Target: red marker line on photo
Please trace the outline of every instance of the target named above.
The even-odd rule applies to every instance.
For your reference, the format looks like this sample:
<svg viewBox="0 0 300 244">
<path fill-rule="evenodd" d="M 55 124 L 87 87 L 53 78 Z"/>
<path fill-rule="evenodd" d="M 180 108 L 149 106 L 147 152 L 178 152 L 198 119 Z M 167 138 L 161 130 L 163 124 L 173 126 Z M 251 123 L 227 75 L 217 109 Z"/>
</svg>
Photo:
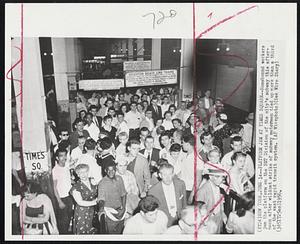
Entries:
<svg viewBox="0 0 300 244">
<path fill-rule="evenodd" d="M 23 155 L 23 114 L 23 77 L 24 71 L 23 73 L 24 62 L 24 58 L 23 60 L 24 54 L 23 44 L 24 40 L 23 30 L 24 32 L 23 26 L 23 22 L 24 18 L 23 13 L 23 2 L 21 5 L 21 49 L 21 54 L 20 52 L 21 58 L 21 72 L 20 91 L 20 116 L 21 120 L 20 124 L 20 132 L 21 150 L 21 155 Z M 21 220 L 22 222 L 21 227 L 22 225 L 21 230 L 22 240 L 24 240 L 24 227 L 23 216 L 24 214 L 22 210 L 21 212 Z M 20 208 L 23 209 L 21 205 L 20 204 Z"/>
<path fill-rule="evenodd" d="M 247 8 L 240 11 L 235 14 L 221 20 L 215 24 L 203 31 L 195 38 L 195 3 L 193 3 L 193 42 L 194 46 L 193 55 L 193 59 L 194 69 L 193 74 L 194 88 L 197 92 L 196 69 L 196 40 L 202 38 L 203 36 L 217 27 L 234 18 L 254 8 L 258 7 L 257 5 L 253 5 Z M 194 138 L 195 142 L 194 149 L 194 193 L 194 198 L 197 199 L 197 161 L 199 160 L 204 161 L 204 164 L 207 164 L 213 167 L 222 171 L 227 175 L 228 179 L 228 186 L 225 191 L 225 192 L 229 191 L 231 183 L 231 179 L 229 173 L 225 170 L 204 160 L 200 156 L 197 151 L 197 138 L 198 134 L 197 130 L 198 126 L 202 126 L 202 122 L 198 123 L 196 119 L 194 119 Z M 198 210 L 197 204 L 195 202 L 194 209 L 194 219 L 195 227 L 194 236 L 194 240 L 198 240 L 198 230 L 204 223 L 209 216 L 214 210 L 217 206 L 221 204 L 224 198 L 223 194 L 220 199 L 213 205 L 212 209 L 208 210 L 208 214 L 203 218 L 198 226 L 197 220 Z M 247 61 L 243 58 L 239 56 L 235 55 L 217 55 L 219 56 L 232 57 L 237 58 L 244 62 L 247 66 L 247 72 L 245 76 L 238 84 L 232 92 L 225 97 L 222 101 L 226 101 L 235 94 L 244 83 L 249 75 L 249 65 Z M 195 91 L 193 96 L 194 114 L 195 117 L 196 105 L 197 100 L 195 96 Z M 209 119 L 212 112 L 211 111 L 209 115 L 204 119 Z M 211 18 L 212 12 L 207 16 Z"/>
<path fill-rule="evenodd" d="M 18 98 L 20 99 L 20 126 L 19 124 L 20 135 L 21 151 L 20 153 L 22 158 L 23 152 L 23 101 L 23 84 L 24 64 L 23 60 L 24 52 L 23 45 L 24 47 L 23 41 L 24 43 L 23 26 L 23 19 L 24 21 L 23 12 L 23 3 L 21 3 L 21 9 L 20 13 L 21 17 L 20 30 L 21 31 L 20 38 L 20 47 L 13 47 L 18 49 L 20 53 L 20 57 L 18 61 L 14 64 L 11 67 L 6 74 L 6 78 L 11 81 L 18 81 L 20 84 L 20 91 L 16 96 L 15 94 L 15 99 Z M 24 240 L 24 223 L 23 218 L 24 220 L 24 215 L 22 206 L 23 202 L 21 202 L 19 208 L 20 206 L 20 218 L 21 232 L 22 240 Z M 18 79 L 13 79 L 11 74 L 15 68 L 16 69 L 20 63 L 20 80 Z M 21 163 L 21 169 L 24 170 L 24 165 L 25 164 Z M 13 82 L 12 85 L 14 85 Z"/>
<path fill-rule="evenodd" d="M 22 60 L 21 53 L 22 52 L 20 48 L 15 46 L 14 48 L 18 49 L 20 53 L 20 59 L 13 65 L 12 66 L 8 71 L 6 74 L 6 78 L 9 80 L 17 81 L 20 82 L 21 85 L 21 80 L 17 79 L 13 79 L 12 76 L 11 72 L 12 74 L 12 72 L 17 66 L 18 65 L 20 64 Z M 21 95 L 21 91 L 14 97 L 15 98 L 16 98 Z M 10 77 L 9 75 L 10 73 Z"/>
<path fill-rule="evenodd" d="M 256 5 L 253 5 L 249 7 L 232 15 L 221 20 L 215 24 L 211 26 L 199 34 L 196 39 L 200 39 L 203 36 L 217 27 L 222 24 L 223 24 L 228 21 L 248 11 L 259 6 Z M 193 4 L 194 6 L 194 3 Z"/>
</svg>

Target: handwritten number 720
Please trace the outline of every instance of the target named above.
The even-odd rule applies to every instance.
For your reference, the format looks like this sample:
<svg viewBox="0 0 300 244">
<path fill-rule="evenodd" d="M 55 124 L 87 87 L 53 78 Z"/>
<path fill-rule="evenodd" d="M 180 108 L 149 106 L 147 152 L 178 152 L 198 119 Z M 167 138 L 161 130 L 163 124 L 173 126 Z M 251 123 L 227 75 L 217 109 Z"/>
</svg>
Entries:
<svg viewBox="0 0 300 244">
<path fill-rule="evenodd" d="M 151 12 L 144 15 L 141 17 L 146 17 L 150 15 L 152 15 L 152 19 L 153 29 L 155 29 L 156 24 L 158 25 L 162 23 L 163 23 L 163 21 L 167 18 L 174 18 L 176 16 L 177 12 L 175 10 L 171 9 L 170 11 L 169 9 L 169 15 L 165 15 L 162 11 L 158 11 L 158 12 L 157 16 L 155 13 Z"/>
</svg>

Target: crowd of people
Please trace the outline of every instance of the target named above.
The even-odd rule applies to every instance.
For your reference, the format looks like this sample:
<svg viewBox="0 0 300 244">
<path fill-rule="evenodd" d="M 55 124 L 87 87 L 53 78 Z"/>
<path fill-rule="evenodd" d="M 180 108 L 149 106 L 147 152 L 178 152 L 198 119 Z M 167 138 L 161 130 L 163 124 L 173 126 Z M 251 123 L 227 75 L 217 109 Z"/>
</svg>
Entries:
<svg viewBox="0 0 300 244">
<path fill-rule="evenodd" d="M 72 132 L 65 128 L 59 128 L 59 134 L 52 136 L 54 159 L 52 174 L 55 199 L 57 204 L 55 209 L 49 197 L 39 189 L 39 185 L 33 182 L 28 183 L 20 206 L 20 223 L 27 234 L 192 234 L 196 231 L 201 234 L 218 234 L 223 233 L 246 234 L 254 233 L 254 163 L 251 155 L 253 136 L 253 112 L 248 115 L 245 123 L 231 123 L 221 98 L 214 99 L 210 98 L 210 90 L 205 91 L 205 95 L 197 97 L 194 101 L 176 101 L 173 88 L 163 88 L 158 91 L 143 89 L 137 89 L 135 93 L 121 91 L 114 95 L 93 93 L 91 98 L 87 99 L 80 93 L 77 100 L 78 116 L 72 125 Z M 195 225 L 195 205 L 198 212 Z M 237 196 L 236 200 L 232 201 L 231 194 Z"/>
</svg>

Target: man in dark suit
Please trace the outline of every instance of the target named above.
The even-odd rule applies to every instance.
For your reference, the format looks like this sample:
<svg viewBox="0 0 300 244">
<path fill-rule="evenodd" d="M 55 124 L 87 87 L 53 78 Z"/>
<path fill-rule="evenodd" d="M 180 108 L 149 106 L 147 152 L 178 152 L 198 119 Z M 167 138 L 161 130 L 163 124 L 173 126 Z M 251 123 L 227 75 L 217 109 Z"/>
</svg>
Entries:
<svg viewBox="0 0 300 244">
<path fill-rule="evenodd" d="M 156 171 L 156 169 L 155 164 L 156 166 L 159 160 L 159 154 L 160 150 L 156 148 L 154 148 L 154 138 L 151 136 L 147 136 L 145 139 L 145 149 L 142 149 L 140 152 L 147 160 L 151 175 Z M 153 183 L 153 181 L 151 181 L 151 186 Z M 156 181 L 155 182 L 156 184 Z"/>
<path fill-rule="evenodd" d="M 151 136 L 147 136 L 145 139 L 145 149 L 143 149 L 139 152 L 143 155 L 144 155 L 148 162 L 149 163 L 151 163 L 153 161 L 157 163 L 159 159 L 159 154 L 160 150 L 156 148 L 154 148 L 154 138 Z"/>
<path fill-rule="evenodd" d="M 211 94 L 211 90 L 209 89 L 208 88 L 205 92 L 205 96 L 200 98 L 200 100 L 202 100 L 204 104 L 204 108 L 208 110 L 210 110 L 213 106 L 213 100 L 210 96 Z"/>
<path fill-rule="evenodd" d="M 140 149 L 140 142 L 134 139 L 127 141 L 126 147 L 127 145 L 128 155 L 128 159 L 129 163 L 126 169 L 130 171 L 135 175 L 137 184 L 139 189 L 139 193 L 141 198 L 145 197 L 150 185 L 150 177 L 151 177 L 149 168 L 147 160 L 139 153 Z"/>
<path fill-rule="evenodd" d="M 97 107 L 95 105 L 91 105 L 89 110 L 90 112 L 93 116 L 92 120 L 95 124 L 100 130 L 100 128 L 102 124 L 102 118 L 100 116 L 96 116 L 98 108 L 97 110 Z"/>
<path fill-rule="evenodd" d="M 168 219 L 168 227 L 177 223 L 180 217 L 181 210 L 185 208 L 187 204 L 186 195 L 186 190 L 185 183 L 177 177 L 174 177 L 174 168 L 171 164 L 165 163 L 160 166 L 159 173 L 162 180 L 150 188 L 148 194 L 152 195 L 158 198 L 160 202 L 159 209 L 163 211 L 167 215 Z"/>
<path fill-rule="evenodd" d="M 152 116 L 155 124 L 158 119 L 162 119 L 162 112 L 161 108 L 158 104 L 157 105 L 158 101 L 157 97 L 153 97 L 151 101 L 151 106 L 150 104 L 149 108 L 152 112 Z"/>
</svg>

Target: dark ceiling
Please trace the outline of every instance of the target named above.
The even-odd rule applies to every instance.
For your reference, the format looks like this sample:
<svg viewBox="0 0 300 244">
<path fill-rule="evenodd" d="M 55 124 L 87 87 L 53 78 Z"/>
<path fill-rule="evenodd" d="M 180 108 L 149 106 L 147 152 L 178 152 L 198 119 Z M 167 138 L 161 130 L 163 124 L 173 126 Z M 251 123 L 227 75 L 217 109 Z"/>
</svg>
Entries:
<svg viewBox="0 0 300 244">
<path fill-rule="evenodd" d="M 197 61 L 203 60 L 205 62 L 210 62 L 219 64 L 223 64 L 241 66 L 246 66 L 248 65 L 237 58 L 233 57 L 224 56 L 220 56 L 220 54 L 227 55 L 235 55 L 244 59 L 247 61 L 250 67 L 256 67 L 257 53 L 257 40 L 253 40 L 223 39 L 225 40 L 219 39 L 202 39 L 197 41 Z M 229 52 L 223 51 L 217 52 L 216 49 L 219 43 L 222 43 L 222 41 L 229 46 L 230 50 Z M 213 56 L 206 56 L 206 54 L 211 55 Z"/>
<path fill-rule="evenodd" d="M 106 55 L 108 51 L 109 52 L 111 51 L 112 43 L 123 40 L 126 41 L 127 39 L 99 38 L 79 38 L 79 40 L 83 46 L 84 58 L 93 58 L 93 56 L 95 56 Z"/>
</svg>

